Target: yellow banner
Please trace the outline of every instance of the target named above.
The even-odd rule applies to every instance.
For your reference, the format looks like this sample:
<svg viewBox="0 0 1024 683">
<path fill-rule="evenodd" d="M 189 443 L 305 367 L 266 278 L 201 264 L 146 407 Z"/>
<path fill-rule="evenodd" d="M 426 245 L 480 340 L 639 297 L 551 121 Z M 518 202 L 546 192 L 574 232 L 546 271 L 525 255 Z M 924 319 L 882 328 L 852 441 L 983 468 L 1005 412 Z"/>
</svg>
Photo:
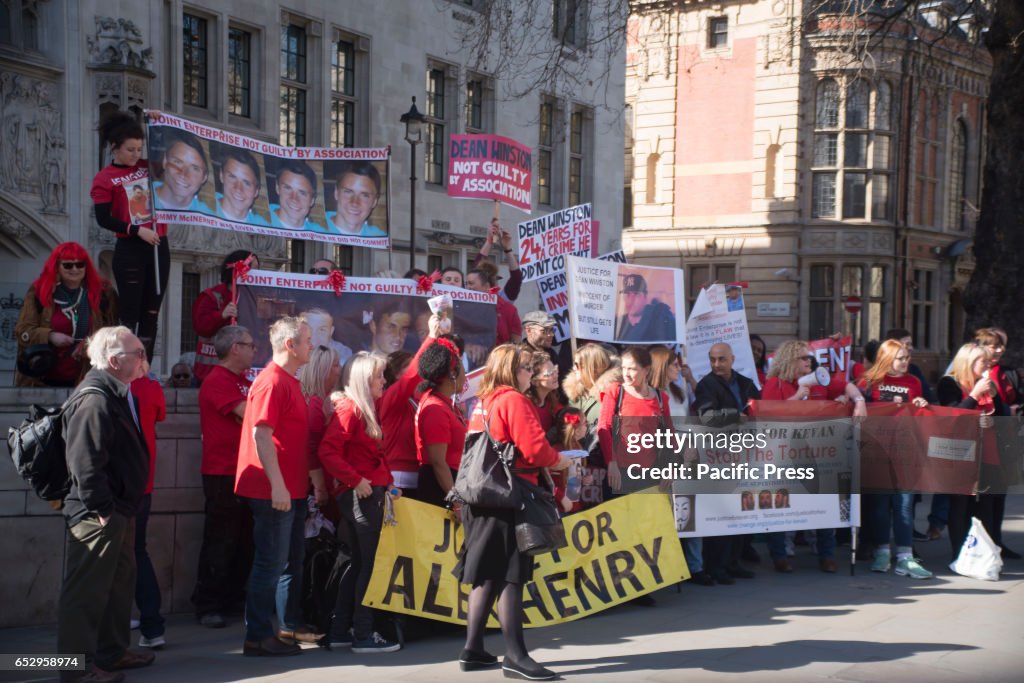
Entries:
<svg viewBox="0 0 1024 683">
<path fill-rule="evenodd" d="M 677 535 L 670 500 L 664 495 L 632 494 L 562 519 L 569 545 L 562 550 L 536 557 L 533 580 L 524 587 L 525 625 L 530 628 L 572 621 L 690 578 Z M 454 623 L 465 623 L 469 586 L 458 583 L 452 574 L 463 539 L 463 529 L 445 509 L 401 497 L 395 504 L 396 526 L 384 525 L 364 603 L 375 608 Z M 492 613 L 490 626 L 498 625 Z"/>
</svg>

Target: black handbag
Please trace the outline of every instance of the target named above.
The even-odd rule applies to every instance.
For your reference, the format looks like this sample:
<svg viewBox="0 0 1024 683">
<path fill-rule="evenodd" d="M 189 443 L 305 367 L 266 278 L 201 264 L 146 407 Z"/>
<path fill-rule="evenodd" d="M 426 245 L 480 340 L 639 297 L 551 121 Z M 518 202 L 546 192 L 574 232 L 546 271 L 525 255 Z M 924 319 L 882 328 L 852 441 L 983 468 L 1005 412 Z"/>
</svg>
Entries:
<svg viewBox="0 0 1024 683">
<path fill-rule="evenodd" d="M 559 514 L 557 504 L 551 491 L 517 476 L 514 486 L 518 494 L 519 504 L 515 512 L 515 533 L 517 546 L 520 552 L 530 556 L 539 555 L 558 550 L 568 545 L 563 524 Z M 543 471 L 550 487 L 550 474 Z"/>
<path fill-rule="evenodd" d="M 467 435 L 463 454 L 454 484 L 446 499 L 448 503 L 496 508 L 515 509 L 519 503 L 515 489 L 515 476 L 511 471 L 511 466 L 515 459 L 517 449 L 513 443 L 499 443 L 492 438 L 489 431 L 489 418 L 485 417 L 483 431 Z"/>
</svg>

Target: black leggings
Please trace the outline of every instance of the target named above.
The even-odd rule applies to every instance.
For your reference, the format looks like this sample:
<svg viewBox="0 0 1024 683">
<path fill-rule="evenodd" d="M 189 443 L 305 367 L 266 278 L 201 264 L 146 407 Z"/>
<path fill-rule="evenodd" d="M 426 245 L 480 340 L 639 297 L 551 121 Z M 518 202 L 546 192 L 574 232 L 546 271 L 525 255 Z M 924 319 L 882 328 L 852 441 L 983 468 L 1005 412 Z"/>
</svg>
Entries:
<svg viewBox="0 0 1024 683">
<path fill-rule="evenodd" d="M 115 248 L 112 267 L 118 290 L 118 306 L 120 322 L 138 336 L 145 346 L 148 357 L 152 360 L 159 313 L 163 297 L 166 292 L 170 263 L 168 237 L 161 238 L 160 245 L 156 248 L 137 237 L 118 238 Z"/>
</svg>

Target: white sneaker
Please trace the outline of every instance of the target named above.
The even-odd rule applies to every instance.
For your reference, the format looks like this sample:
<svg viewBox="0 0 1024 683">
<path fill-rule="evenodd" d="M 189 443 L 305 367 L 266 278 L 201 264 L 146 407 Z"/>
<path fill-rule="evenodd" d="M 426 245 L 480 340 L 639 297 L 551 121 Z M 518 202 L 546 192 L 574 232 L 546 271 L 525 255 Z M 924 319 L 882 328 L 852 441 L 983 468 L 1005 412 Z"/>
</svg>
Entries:
<svg viewBox="0 0 1024 683">
<path fill-rule="evenodd" d="M 138 630 L 140 626 L 140 620 L 136 619 L 131 619 L 130 622 L 130 630 Z"/>
<path fill-rule="evenodd" d="M 139 647 L 154 649 L 162 648 L 166 643 L 165 637 L 162 634 L 151 639 L 141 635 L 138 643 Z"/>
</svg>

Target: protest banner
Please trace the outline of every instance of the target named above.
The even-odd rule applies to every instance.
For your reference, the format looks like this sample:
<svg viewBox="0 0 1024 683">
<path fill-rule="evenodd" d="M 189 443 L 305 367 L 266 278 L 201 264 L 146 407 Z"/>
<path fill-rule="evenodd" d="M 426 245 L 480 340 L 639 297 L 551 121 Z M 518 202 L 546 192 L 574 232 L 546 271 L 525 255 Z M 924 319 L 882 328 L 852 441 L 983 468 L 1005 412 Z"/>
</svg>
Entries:
<svg viewBox="0 0 1024 683">
<path fill-rule="evenodd" d="M 846 336 L 838 339 L 828 338 L 810 341 L 808 345 L 819 366 L 826 368 L 834 379 L 841 377 L 847 381 L 851 380 L 852 358 L 852 336 Z"/>
<path fill-rule="evenodd" d="M 452 134 L 450 138 L 448 177 L 448 196 L 453 198 L 486 199 L 497 201 L 529 213 L 532 209 L 532 149 L 509 138 L 497 135 L 473 134 Z"/>
<path fill-rule="evenodd" d="M 519 263 L 524 283 L 565 271 L 565 257 L 569 254 L 582 257 L 593 257 L 596 244 L 593 238 L 592 205 L 587 202 L 517 224 Z"/>
<path fill-rule="evenodd" d="M 537 280 L 537 284 L 543 307 L 556 320 L 555 335 L 555 343 L 560 343 L 570 337 L 570 333 L 568 317 L 568 296 L 566 275 L 564 267 L 561 271 L 547 277 L 543 277 Z M 625 253 L 621 249 L 599 256 L 597 260 L 626 263 Z"/>
<path fill-rule="evenodd" d="M 708 352 L 715 343 L 728 343 L 735 358 L 732 370 L 747 377 L 760 387 L 749 337 L 749 332 L 745 310 L 742 304 L 742 290 L 737 287 L 728 288 L 721 284 L 714 284 L 702 290 L 698 296 L 686 324 L 686 360 L 698 382 L 711 371 Z M 740 303 L 736 306 L 737 296 Z"/>
<path fill-rule="evenodd" d="M 775 489 L 743 489 L 733 494 L 673 494 L 673 505 L 679 538 L 750 534 L 860 526 L 860 496 L 855 494 L 845 497 L 835 494 L 788 494 L 783 486 Z M 766 504 L 763 508 L 742 510 L 743 499 L 757 501 L 759 497 Z M 782 507 L 773 507 L 778 498 Z"/>
<path fill-rule="evenodd" d="M 679 343 L 684 337 L 685 331 L 683 321 L 685 299 L 682 270 L 587 259 L 569 255 L 566 259 L 566 272 L 569 296 L 569 317 L 572 334 L 578 338 L 623 344 Z"/>
<path fill-rule="evenodd" d="M 161 112 L 146 111 L 148 145 L 151 156 L 152 202 L 157 221 L 347 245 L 387 249 L 390 243 L 389 205 L 390 148 L 321 148 L 284 147 Z"/>
<path fill-rule="evenodd" d="M 253 367 L 262 367 L 272 358 L 267 329 L 280 316 L 305 314 L 312 330 L 314 347 L 321 345 L 336 348 L 342 365 L 353 353 L 363 350 L 380 352 L 385 355 L 401 350 L 416 352 L 426 335 L 430 312 L 427 301 L 430 297 L 445 293 L 453 299 L 453 331 L 463 337 L 467 347 L 466 359 L 470 371 L 483 364 L 496 339 L 496 295 L 437 284 L 428 292 L 421 291 L 414 280 L 347 277 L 337 293 L 329 276 L 297 274 L 253 270 L 239 280 L 238 323 L 249 329 L 256 345 Z"/>
<path fill-rule="evenodd" d="M 533 580 L 525 585 L 523 606 L 526 627 L 539 627 L 576 620 L 690 577 L 675 532 L 670 504 L 667 495 L 633 495 L 620 498 L 562 519 L 569 545 L 559 551 L 535 557 Z M 369 607 L 453 623 L 465 623 L 470 586 L 460 584 L 452 574 L 463 539 L 463 529 L 445 509 L 401 497 L 395 503 L 395 525 L 383 525 L 370 581 L 363 604 Z M 492 615 L 489 626 L 499 626 Z"/>
</svg>

